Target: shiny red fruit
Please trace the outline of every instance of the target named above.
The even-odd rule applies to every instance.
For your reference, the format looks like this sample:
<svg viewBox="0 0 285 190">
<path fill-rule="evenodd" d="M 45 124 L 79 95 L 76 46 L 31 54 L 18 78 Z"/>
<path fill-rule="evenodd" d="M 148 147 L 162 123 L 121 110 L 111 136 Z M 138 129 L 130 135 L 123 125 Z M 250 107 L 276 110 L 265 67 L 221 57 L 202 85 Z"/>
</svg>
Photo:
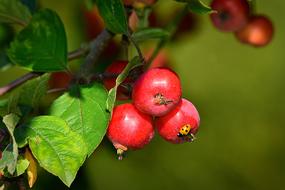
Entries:
<svg viewBox="0 0 285 190">
<path fill-rule="evenodd" d="M 236 31 L 242 28 L 247 24 L 250 14 L 250 8 L 249 4 L 247 0 L 213 0 L 211 4 L 211 8 L 217 12 L 211 14 L 210 16 L 213 23 L 215 27 L 222 31 L 231 32 Z"/>
<path fill-rule="evenodd" d="M 132 83 L 130 78 L 126 78 L 123 83 L 118 87 L 117 92 L 117 99 L 120 100 L 126 100 L 130 98 L 130 90 L 127 88 L 131 87 Z M 114 61 L 113 63 L 108 66 L 105 72 L 108 75 L 119 75 L 124 69 L 127 66 L 128 62 L 129 61 Z M 116 85 L 116 76 L 113 77 L 108 77 L 103 80 L 104 85 L 108 91 Z"/>
<path fill-rule="evenodd" d="M 176 108 L 166 115 L 162 117 L 156 118 L 155 123 L 155 125 L 158 131 L 159 135 L 165 139 L 165 140 L 175 144 L 187 142 L 191 142 L 193 141 L 195 137 L 194 136 L 197 132 L 199 127 L 200 121 L 199 113 L 198 112 L 194 105 L 189 101 L 183 98 L 182 100 Z M 186 126 L 189 128 L 185 130 L 191 129 L 188 131 L 183 131 Z"/>
<path fill-rule="evenodd" d="M 173 109 L 174 109 L 181 99 L 182 92 L 181 87 L 180 80 L 176 73 L 171 70 L 167 68 L 153 68 L 148 70 L 142 75 L 138 79 L 135 83 L 133 89 L 132 96 L 133 102 L 137 109 L 144 113 L 154 116 L 162 116 L 166 114 Z"/>
<path fill-rule="evenodd" d="M 108 128 L 107 135 L 110 140 L 113 144 L 116 149 L 117 149 L 117 153 L 121 156 L 123 152 L 129 149 L 140 149 L 150 142 L 154 135 L 154 129 L 153 124 L 152 117 L 148 115 L 142 113 L 135 108 L 133 104 L 127 103 L 115 107 L 113 111 L 112 117 Z"/>
<path fill-rule="evenodd" d="M 261 15 L 256 15 L 251 18 L 249 22 L 244 28 L 240 30 L 235 33 L 236 37 L 243 43 L 247 43 L 254 46 L 264 46 L 271 42 L 273 36 L 274 30 L 273 25 L 270 19 L 265 16 Z"/>
</svg>

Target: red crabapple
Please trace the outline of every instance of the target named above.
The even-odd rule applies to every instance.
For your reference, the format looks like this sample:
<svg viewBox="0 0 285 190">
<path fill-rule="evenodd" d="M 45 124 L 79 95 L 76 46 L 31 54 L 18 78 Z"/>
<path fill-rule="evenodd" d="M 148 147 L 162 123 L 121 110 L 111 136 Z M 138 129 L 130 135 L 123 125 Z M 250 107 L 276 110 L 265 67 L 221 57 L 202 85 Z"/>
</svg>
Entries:
<svg viewBox="0 0 285 190">
<path fill-rule="evenodd" d="M 113 111 L 112 117 L 108 128 L 107 135 L 110 140 L 114 146 L 117 150 L 117 154 L 119 155 L 119 159 L 122 159 L 122 154 L 129 149 L 134 149 L 132 150 L 140 149 L 150 142 L 154 135 L 154 130 L 152 118 L 151 116 L 144 114 L 140 112 L 135 108 L 133 104 L 127 103 L 115 107 Z"/>
<path fill-rule="evenodd" d="M 183 98 L 179 104 L 176 108 L 166 115 L 162 117 L 156 118 L 155 123 L 155 127 L 157 128 L 159 135 L 165 139 L 165 140 L 176 144 L 186 142 L 192 142 L 195 138 L 195 136 L 194 136 L 197 132 L 199 127 L 200 121 L 199 113 L 198 112 L 194 105 L 189 101 Z"/>
<path fill-rule="evenodd" d="M 247 43 L 254 46 L 264 46 L 268 44 L 272 39 L 274 31 L 273 25 L 271 21 L 266 16 L 260 15 L 255 15 L 257 16 L 253 16 L 245 27 L 235 33 L 236 37 L 243 43 Z"/>
<path fill-rule="evenodd" d="M 211 14 L 210 16 L 213 23 L 215 27 L 222 31 L 226 31 L 230 32 L 239 30 L 240 29 L 246 25 L 248 21 L 250 13 L 250 8 L 249 3 L 245 0 L 213 0 L 211 4 L 211 8 L 217 12 Z"/>
<path fill-rule="evenodd" d="M 166 114 L 173 109 L 174 109 L 181 99 L 182 92 L 181 87 L 180 80 L 176 73 L 171 70 L 167 68 L 153 68 L 148 70 L 138 78 L 134 85 L 132 95 L 133 102 L 136 107 L 137 108 L 144 113 L 154 116 L 162 116 Z"/>
</svg>

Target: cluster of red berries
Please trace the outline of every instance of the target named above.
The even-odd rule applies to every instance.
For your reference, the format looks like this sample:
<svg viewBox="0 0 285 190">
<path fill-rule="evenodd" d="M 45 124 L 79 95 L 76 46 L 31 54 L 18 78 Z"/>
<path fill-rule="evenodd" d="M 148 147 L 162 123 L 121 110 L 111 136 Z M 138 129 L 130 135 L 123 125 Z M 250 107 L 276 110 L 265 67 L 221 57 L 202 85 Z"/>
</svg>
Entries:
<svg viewBox="0 0 285 190">
<path fill-rule="evenodd" d="M 122 154 L 129 149 L 140 149 L 150 142 L 154 135 L 155 127 L 161 137 L 172 143 L 192 142 L 198 129 L 200 121 L 199 114 L 194 105 L 189 101 L 183 98 L 180 81 L 178 75 L 168 68 L 159 67 L 157 68 L 151 68 L 144 73 L 133 83 L 131 96 L 132 98 L 132 103 L 126 103 L 116 106 L 113 111 L 112 117 L 109 124 L 107 135 L 116 149 L 120 159 L 122 159 Z M 127 61 L 116 61 L 107 68 L 106 72 L 115 73 L 120 73 L 126 65 Z M 110 79 L 104 81 L 106 88 L 109 89 L 115 85 L 115 81 Z M 118 90 L 118 98 L 122 98 L 122 95 L 126 95 L 122 85 Z M 131 79 L 127 78 L 123 83 L 123 85 L 128 85 L 131 83 Z"/>
<path fill-rule="evenodd" d="M 252 13 L 248 0 L 213 0 L 211 4 L 211 8 L 216 11 L 210 15 L 212 21 L 215 27 L 222 31 L 230 32 L 234 32 L 236 37 L 240 42 L 244 43 L 258 47 L 259 46 L 264 46 L 268 44 L 271 40 L 274 32 L 273 25 L 270 19 L 263 15 L 256 15 Z"/>
</svg>

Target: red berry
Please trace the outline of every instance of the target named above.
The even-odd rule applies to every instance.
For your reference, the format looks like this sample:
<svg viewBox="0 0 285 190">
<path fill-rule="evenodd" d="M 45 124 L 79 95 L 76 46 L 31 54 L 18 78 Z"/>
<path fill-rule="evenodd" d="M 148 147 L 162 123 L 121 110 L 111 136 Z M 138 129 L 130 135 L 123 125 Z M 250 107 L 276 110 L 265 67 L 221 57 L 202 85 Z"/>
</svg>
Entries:
<svg viewBox="0 0 285 190">
<path fill-rule="evenodd" d="M 229 32 L 238 30 L 245 26 L 247 24 L 250 13 L 250 8 L 249 3 L 245 0 L 213 0 L 211 4 L 211 8 L 217 12 L 211 14 L 210 16 L 214 26 L 222 31 L 229 31 Z"/>
<path fill-rule="evenodd" d="M 107 135 L 113 144 L 116 149 L 120 160 L 123 152 L 129 149 L 129 148 L 134 150 L 143 148 L 147 144 L 148 144 L 154 135 L 154 130 L 152 118 L 151 116 L 144 114 L 140 112 L 130 103 L 125 103 L 127 104 L 122 104 L 114 108 L 112 117 L 108 128 Z"/>
<path fill-rule="evenodd" d="M 152 68 L 147 71 L 139 77 L 139 79 L 135 82 L 133 90 L 132 95 L 133 102 L 136 107 L 137 108 L 144 113 L 154 116 L 162 116 L 166 114 L 173 109 L 174 109 L 181 99 L 181 87 L 180 80 L 176 73 L 169 69 L 165 68 Z"/>
<path fill-rule="evenodd" d="M 130 90 L 128 89 L 129 85 L 133 85 L 131 83 L 132 79 L 128 78 L 118 87 L 117 92 L 117 99 L 121 100 L 125 100 L 129 99 L 130 95 Z M 108 66 L 105 72 L 106 74 L 110 74 L 110 75 L 114 74 L 117 75 L 121 73 L 124 69 L 128 63 L 128 61 L 116 61 L 114 62 Z M 104 86 L 109 90 L 115 86 L 116 82 L 116 77 L 111 77 L 113 78 L 107 78 L 103 80 Z"/>
<path fill-rule="evenodd" d="M 158 132 L 162 138 L 163 137 L 166 140 L 172 143 L 177 143 L 190 142 L 194 140 L 194 135 L 197 133 L 200 122 L 200 119 L 199 114 L 197 110 L 193 104 L 189 101 L 183 98 L 182 100 L 176 108 L 166 115 L 162 117 L 156 118 L 155 122 L 155 126 L 157 127 Z"/>
<path fill-rule="evenodd" d="M 272 39 L 274 31 L 272 22 L 266 17 L 262 15 L 258 15 L 252 17 L 249 22 L 244 28 L 239 31 L 235 32 L 236 37 L 243 43 L 247 43 L 254 46 L 264 46 L 268 44 Z"/>
</svg>

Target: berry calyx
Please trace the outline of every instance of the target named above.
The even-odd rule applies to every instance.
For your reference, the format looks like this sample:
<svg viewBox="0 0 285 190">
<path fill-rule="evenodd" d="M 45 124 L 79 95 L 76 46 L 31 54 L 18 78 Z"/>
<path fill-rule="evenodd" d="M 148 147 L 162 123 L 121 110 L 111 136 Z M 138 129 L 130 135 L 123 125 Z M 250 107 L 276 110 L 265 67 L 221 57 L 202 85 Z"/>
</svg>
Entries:
<svg viewBox="0 0 285 190">
<path fill-rule="evenodd" d="M 142 75 L 138 79 L 135 83 L 133 89 L 132 96 L 133 102 L 137 109 L 144 113 L 154 116 L 162 116 L 174 109 L 181 99 L 182 92 L 181 87 L 180 80 L 176 73 L 171 70 L 167 68 L 153 68 L 148 70 Z"/>
<path fill-rule="evenodd" d="M 245 27 L 235 33 L 235 35 L 242 43 L 246 43 L 255 46 L 264 46 L 268 44 L 272 39 L 274 31 L 273 25 L 270 19 L 265 16 L 261 15 L 257 15 L 253 16 Z"/>
<path fill-rule="evenodd" d="M 180 102 L 178 106 L 176 108 L 166 115 L 162 117 L 156 118 L 155 123 L 155 125 L 158 131 L 159 135 L 165 139 L 165 140 L 175 144 L 187 142 L 191 142 L 195 139 L 195 135 L 197 132 L 199 127 L 200 121 L 199 113 L 198 112 L 194 105 L 189 101 L 183 98 Z"/>
<path fill-rule="evenodd" d="M 215 27 L 222 31 L 231 32 L 236 31 L 244 27 L 247 23 L 249 18 L 250 12 L 250 8 L 249 4 L 247 0 L 213 0 L 211 4 L 211 8 L 216 11 L 210 15 L 211 20 Z"/>
<path fill-rule="evenodd" d="M 123 153 L 129 149 L 134 149 L 132 150 L 140 149 L 150 142 L 154 135 L 154 129 L 153 124 L 152 117 L 140 112 L 135 108 L 133 104 L 127 103 L 115 107 L 113 111 L 112 117 L 108 128 L 107 135 L 110 140 L 113 144 L 116 149 L 117 149 L 118 159 L 122 159 Z"/>
</svg>

